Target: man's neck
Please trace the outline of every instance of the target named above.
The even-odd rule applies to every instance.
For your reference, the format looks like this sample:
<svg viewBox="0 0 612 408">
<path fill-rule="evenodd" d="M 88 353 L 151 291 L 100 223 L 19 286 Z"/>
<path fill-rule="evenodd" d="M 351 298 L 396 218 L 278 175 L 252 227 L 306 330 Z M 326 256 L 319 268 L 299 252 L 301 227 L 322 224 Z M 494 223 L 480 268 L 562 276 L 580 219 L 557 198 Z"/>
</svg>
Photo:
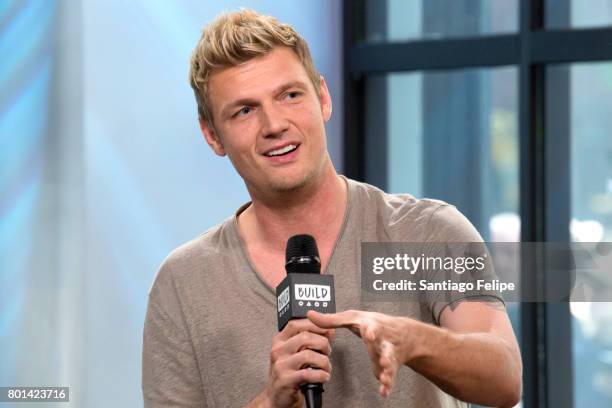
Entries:
<svg viewBox="0 0 612 408">
<path fill-rule="evenodd" d="M 331 166 L 322 176 L 320 181 L 307 191 L 299 193 L 291 199 L 282 200 L 284 205 L 279 206 L 278 203 L 270 203 L 253 196 L 253 203 L 239 216 L 239 226 L 243 237 L 247 240 L 257 240 L 261 243 L 266 242 L 270 247 L 283 248 L 288 238 L 297 234 L 309 234 L 314 236 L 318 241 L 323 240 L 336 239 L 343 220 L 346 208 L 347 192 L 346 182 L 336 173 L 334 168 Z"/>
</svg>

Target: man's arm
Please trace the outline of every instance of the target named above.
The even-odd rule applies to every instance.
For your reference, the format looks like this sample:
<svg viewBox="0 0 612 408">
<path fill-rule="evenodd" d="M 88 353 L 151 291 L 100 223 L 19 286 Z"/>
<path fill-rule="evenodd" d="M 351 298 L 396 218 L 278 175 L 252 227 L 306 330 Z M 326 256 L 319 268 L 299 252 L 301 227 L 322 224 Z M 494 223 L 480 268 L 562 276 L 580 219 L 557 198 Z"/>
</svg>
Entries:
<svg viewBox="0 0 612 408">
<path fill-rule="evenodd" d="M 170 407 L 177 408 L 206 407 L 205 399 L 199 371 L 191 342 L 179 320 L 174 319 L 154 300 L 150 299 L 145 321 L 143 337 L 142 370 L 142 389 L 145 408 Z"/>
<path fill-rule="evenodd" d="M 308 313 L 308 318 L 321 328 L 348 328 L 363 339 L 371 358 L 375 375 L 381 383 L 380 391 L 383 396 L 388 395 L 394 384 L 397 371 L 404 364 L 423 375 L 452 396 L 468 402 L 491 406 L 512 407 L 520 401 L 521 393 L 522 366 L 518 346 L 507 316 L 503 307 L 495 307 L 496 303 L 482 302 L 459 302 L 454 308 L 446 307 L 440 318 L 443 327 L 438 327 L 408 318 L 387 315 L 379 313 L 352 310 L 335 314 Z"/>
<path fill-rule="evenodd" d="M 501 303 L 495 302 L 478 302 L 462 301 L 455 308 L 447 307 L 442 313 L 440 321 L 442 328 L 421 323 L 421 338 L 413 352 L 405 352 L 409 357 L 408 365 L 428 378 L 446 392 L 462 400 L 489 406 L 512 407 L 520 402 L 522 383 L 522 364 L 519 349 L 507 315 Z"/>
</svg>

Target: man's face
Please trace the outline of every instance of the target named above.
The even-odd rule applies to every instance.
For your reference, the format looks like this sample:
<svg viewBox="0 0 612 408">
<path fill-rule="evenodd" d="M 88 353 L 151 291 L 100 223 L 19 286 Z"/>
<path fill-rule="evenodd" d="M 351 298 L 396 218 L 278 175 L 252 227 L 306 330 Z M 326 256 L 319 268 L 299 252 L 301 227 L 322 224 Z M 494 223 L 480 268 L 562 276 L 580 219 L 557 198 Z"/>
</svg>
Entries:
<svg viewBox="0 0 612 408">
<path fill-rule="evenodd" d="M 224 69 L 212 74 L 209 81 L 209 96 L 214 125 L 214 130 L 202 123 L 202 129 L 208 143 L 218 155 L 228 155 L 235 168 L 245 181 L 249 190 L 263 193 L 289 191 L 297 189 L 316 179 L 323 171 L 328 158 L 324 125 L 331 115 L 331 102 L 325 82 L 321 80 L 320 101 L 305 70 L 297 56 L 290 48 L 278 47 L 264 55 L 248 61 L 238 66 Z"/>
</svg>

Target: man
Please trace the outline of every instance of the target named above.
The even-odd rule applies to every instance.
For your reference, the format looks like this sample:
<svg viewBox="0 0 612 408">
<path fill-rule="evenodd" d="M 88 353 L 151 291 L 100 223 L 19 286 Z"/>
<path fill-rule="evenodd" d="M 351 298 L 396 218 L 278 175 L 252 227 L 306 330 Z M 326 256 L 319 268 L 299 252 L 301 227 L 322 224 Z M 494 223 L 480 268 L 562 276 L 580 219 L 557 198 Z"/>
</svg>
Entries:
<svg viewBox="0 0 612 408">
<path fill-rule="evenodd" d="M 418 200 L 408 195 L 388 195 L 374 187 L 338 176 L 328 155 L 324 125 L 332 114 L 332 102 L 324 79 L 315 70 L 306 43 L 292 28 L 270 17 L 245 10 L 220 16 L 206 28 L 194 52 L 191 64 L 191 83 L 196 95 L 201 128 L 208 145 L 220 156 L 227 155 L 245 183 L 252 201 L 242 206 L 234 216 L 174 251 L 164 262 L 151 289 L 144 333 L 143 364 L 143 392 L 146 407 L 298 407 L 301 403 L 299 384 L 325 382 L 324 407 L 362 407 L 391 406 L 412 407 L 467 406 L 463 401 L 509 407 L 520 401 L 522 367 L 518 348 L 502 302 L 440 302 L 362 302 L 360 295 L 360 245 L 361 241 L 470 242 L 482 239 L 470 224 L 453 206 L 434 200 Z M 294 320 L 277 334 L 274 289 L 284 277 L 284 250 L 288 237 L 305 233 L 317 238 L 323 271 L 335 276 L 337 314 L 325 315 L 309 312 L 308 319 Z"/>
</svg>

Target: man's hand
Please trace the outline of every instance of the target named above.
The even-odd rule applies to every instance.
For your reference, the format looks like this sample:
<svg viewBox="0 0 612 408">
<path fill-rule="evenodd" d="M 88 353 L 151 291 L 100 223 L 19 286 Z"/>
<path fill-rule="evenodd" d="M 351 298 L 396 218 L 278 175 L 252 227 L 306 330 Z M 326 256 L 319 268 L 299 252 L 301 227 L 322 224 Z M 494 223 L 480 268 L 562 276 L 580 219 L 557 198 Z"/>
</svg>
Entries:
<svg viewBox="0 0 612 408">
<path fill-rule="evenodd" d="M 261 399 L 265 401 L 262 405 L 272 407 L 294 407 L 301 402 L 299 386 L 304 383 L 326 383 L 331 377 L 331 365 L 329 359 L 331 348 L 330 343 L 335 331 L 318 327 L 306 319 L 297 319 L 290 321 L 282 331 L 273 337 L 270 355 L 270 364 L 268 378 L 268 382 Z M 308 368 L 311 366 L 319 369 Z"/>
<path fill-rule="evenodd" d="M 434 383 L 444 391 L 460 400 L 486 406 L 513 407 L 520 401 L 522 372 L 520 352 L 503 304 L 495 302 L 460 302 L 452 308 L 447 306 L 441 316 L 442 328 L 408 318 L 378 313 L 352 310 L 334 314 L 325 314 L 309 311 L 307 316 L 310 321 L 322 328 L 347 328 L 363 339 L 372 361 L 374 374 L 379 381 L 381 395 L 387 396 L 394 385 L 399 366 L 407 365 Z"/>
<path fill-rule="evenodd" d="M 408 336 L 411 320 L 407 318 L 391 316 L 379 313 L 352 310 L 334 314 L 322 314 L 315 311 L 308 311 L 307 318 L 317 326 L 323 328 L 348 328 L 355 334 L 363 339 L 370 356 L 375 377 L 379 380 L 381 385 L 379 391 L 383 397 L 389 395 L 394 384 L 399 367 L 406 363 L 408 357 L 405 352 L 409 347 L 410 337 Z"/>
</svg>

